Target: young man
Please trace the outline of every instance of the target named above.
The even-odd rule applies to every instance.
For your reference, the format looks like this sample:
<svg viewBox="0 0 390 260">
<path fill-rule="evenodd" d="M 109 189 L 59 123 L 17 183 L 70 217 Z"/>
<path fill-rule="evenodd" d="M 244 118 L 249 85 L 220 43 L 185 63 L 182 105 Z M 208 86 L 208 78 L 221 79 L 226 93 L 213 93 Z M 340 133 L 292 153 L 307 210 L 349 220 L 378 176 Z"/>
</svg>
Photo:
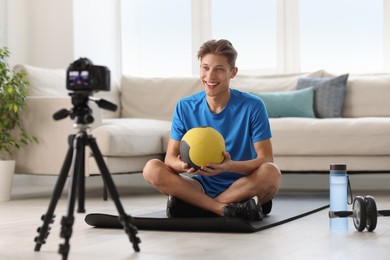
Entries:
<svg viewBox="0 0 390 260">
<path fill-rule="evenodd" d="M 230 80 L 236 76 L 238 70 L 235 66 L 237 52 L 228 40 L 212 40 L 203 44 L 198 52 L 198 57 L 200 61 L 200 78 L 204 91 L 182 99 L 177 104 L 172 121 L 171 134 L 164 163 L 156 159 L 151 160 L 145 165 L 143 173 L 145 180 L 155 187 L 161 192 L 168 195 L 167 213 L 168 217 L 191 217 L 222 216 L 239 217 L 251 220 L 261 220 L 264 214 L 270 213 L 273 198 L 279 189 L 281 174 L 278 168 L 273 162 L 273 155 L 271 141 L 271 133 L 268 118 L 264 104 L 260 99 L 250 94 L 229 88 Z M 181 139 L 186 132 L 192 128 L 199 126 L 210 126 L 219 131 L 225 139 L 226 149 L 223 162 L 219 164 L 209 164 L 197 171 L 181 160 L 179 148 Z M 189 173 L 185 175 L 179 174 L 185 172 Z M 257 197 L 257 203 L 253 197 Z"/>
</svg>

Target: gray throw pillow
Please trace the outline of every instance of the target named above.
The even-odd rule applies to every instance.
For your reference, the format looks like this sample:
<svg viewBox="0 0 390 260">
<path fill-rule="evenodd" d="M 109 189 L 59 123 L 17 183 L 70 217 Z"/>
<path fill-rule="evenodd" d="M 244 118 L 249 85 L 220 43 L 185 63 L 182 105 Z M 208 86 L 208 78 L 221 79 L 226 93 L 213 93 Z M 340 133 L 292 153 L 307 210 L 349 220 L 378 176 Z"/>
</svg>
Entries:
<svg viewBox="0 0 390 260">
<path fill-rule="evenodd" d="M 302 89 L 310 87 L 314 87 L 314 109 L 316 117 L 321 118 L 337 118 L 341 117 L 343 108 L 346 91 L 346 87 L 347 81 L 349 74 L 345 74 L 334 78 L 301 78 L 298 80 L 297 89 Z"/>
</svg>

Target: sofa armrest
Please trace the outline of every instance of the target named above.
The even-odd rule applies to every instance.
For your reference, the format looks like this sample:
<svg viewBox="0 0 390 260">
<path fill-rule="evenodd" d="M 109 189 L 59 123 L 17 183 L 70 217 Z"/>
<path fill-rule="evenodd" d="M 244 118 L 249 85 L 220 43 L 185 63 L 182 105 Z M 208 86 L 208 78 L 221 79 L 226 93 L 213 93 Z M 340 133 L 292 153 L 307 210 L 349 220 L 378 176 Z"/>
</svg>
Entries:
<svg viewBox="0 0 390 260">
<path fill-rule="evenodd" d="M 26 105 L 22 117 L 22 123 L 27 133 L 38 138 L 39 143 L 32 143 L 24 146 L 15 153 L 16 164 L 16 168 L 15 172 L 19 173 L 34 174 L 43 174 L 58 175 L 62 166 L 68 147 L 68 136 L 77 132 L 74 126 L 73 120 L 68 117 L 57 121 L 53 120 L 53 114 L 61 109 L 72 109 L 71 97 L 28 97 Z M 94 128 L 101 124 L 101 114 L 100 110 L 94 102 L 89 102 L 89 105 L 93 111 L 93 115 L 95 120 L 91 127 Z"/>
</svg>

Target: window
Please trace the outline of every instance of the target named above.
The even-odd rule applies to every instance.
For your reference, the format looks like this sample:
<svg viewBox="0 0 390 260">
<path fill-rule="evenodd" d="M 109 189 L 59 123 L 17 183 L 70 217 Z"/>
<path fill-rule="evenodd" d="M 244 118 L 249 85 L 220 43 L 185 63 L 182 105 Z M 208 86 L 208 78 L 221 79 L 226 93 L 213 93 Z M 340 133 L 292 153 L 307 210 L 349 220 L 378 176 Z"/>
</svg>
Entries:
<svg viewBox="0 0 390 260">
<path fill-rule="evenodd" d="M 122 52 L 121 56 L 122 62 L 122 74 L 141 76 L 178 76 L 191 75 L 191 0 L 169 0 L 165 1 L 147 0 L 123 0 L 121 3 L 121 24 Z"/>
<path fill-rule="evenodd" d="M 383 0 L 345 0 L 341 1 L 337 0 L 318 1 L 306 0 L 300 0 L 300 35 L 301 71 L 311 71 L 317 69 L 323 69 L 340 72 L 365 72 L 382 70 L 384 65 L 383 54 Z"/>
<path fill-rule="evenodd" d="M 238 54 L 237 65 L 241 71 L 256 71 L 273 68 L 274 70 L 277 66 L 277 54 L 276 1 L 270 0 L 212 0 L 212 17 L 211 21 L 212 31 L 212 37 L 215 39 L 221 39 L 222 38 L 230 40 L 237 50 Z"/>
<path fill-rule="evenodd" d="M 121 0 L 121 17 L 122 73 L 139 76 L 187 76 L 197 72 L 192 66 L 199 66 L 196 56 L 196 50 L 201 46 L 192 46 L 193 44 L 198 45 L 199 39 L 194 39 L 193 27 L 202 31 L 212 31 L 212 35 L 207 35 L 205 40 L 226 38 L 230 40 L 239 52 L 237 63 L 241 71 L 257 71 L 267 69 L 275 69 L 277 60 L 276 17 L 276 0 L 203 0 L 212 6 L 211 11 L 207 9 L 191 10 L 191 0 L 169 0 L 165 1 L 151 0 Z M 204 16 L 213 18 L 209 21 L 204 21 Z M 190 24 L 200 20 L 199 24 Z M 198 28 L 203 26 L 210 28 Z"/>
<path fill-rule="evenodd" d="M 121 45 L 122 73 L 138 76 L 186 76 L 198 73 L 199 63 L 195 54 L 202 43 L 210 39 L 229 39 L 238 51 L 237 65 L 241 74 L 290 73 L 323 69 L 336 73 L 382 72 L 390 67 L 390 45 L 384 42 L 390 42 L 390 33 L 386 32 L 390 24 L 390 4 L 382 0 L 320 0 L 316 1 L 308 0 L 139 0 L 121 0 Z"/>
</svg>

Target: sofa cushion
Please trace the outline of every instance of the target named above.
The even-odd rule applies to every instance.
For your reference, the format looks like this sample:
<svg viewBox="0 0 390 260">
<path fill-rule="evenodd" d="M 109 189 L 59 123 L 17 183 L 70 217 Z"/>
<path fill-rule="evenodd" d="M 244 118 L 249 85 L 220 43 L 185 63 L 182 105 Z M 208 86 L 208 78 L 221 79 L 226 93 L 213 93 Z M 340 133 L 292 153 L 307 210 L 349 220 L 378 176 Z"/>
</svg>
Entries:
<svg viewBox="0 0 390 260">
<path fill-rule="evenodd" d="M 261 98 L 265 104 L 269 118 L 288 117 L 315 117 L 313 107 L 313 101 L 314 89 L 312 87 L 299 90 L 290 91 L 274 92 L 259 92 L 251 93 Z"/>
<path fill-rule="evenodd" d="M 146 119 L 103 119 L 103 124 L 90 132 L 96 139 L 103 156 L 140 156 L 158 154 L 164 153 L 163 144 L 163 138 L 166 133 L 170 131 L 171 122 L 169 121 Z"/>
<path fill-rule="evenodd" d="M 315 156 L 324 156 L 328 155 L 337 156 L 363 156 L 390 155 L 390 140 L 389 136 L 390 130 L 390 118 L 372 118 L 333 118 L 323 119 L 301 118 L 271 118 L 270 123 L 273 136 L 272 141 L 274 154 L 286 156 L 302 156 L 306 155 Z"/>
<path fill-rule="evenodd" d="M 121 82 L 121 88 L 122 92 L 121 99 L 121 104 L 122 108 L 121 115 L 122 118 L 144 118 L 166 120 L 171 120 L 177 102 L 180 98 L 188 96 L 203 90 L 203 87 L 198 77 L 182 77 L 160 78 L 148 78 L 127 76 L 123 76 Z"/>
<path fill-rule="evenodd" d="M 341 117 L 342 112 L 346 93 L 346 86 L 348 77 L 348 73 L 334 78 L 301 78 L 298 80 L 297 89 L 302 89 L 310 87 L 314 87 L 315 92 L 314 101 L 314 108 L 316 117 L 321 118 L 336 118 Z"/>
<path fill-rule="evenodd" d="M 121 113 L 121 117 L 126 118 L 147 118 L 154 119 L 171 120 L 177 101 L 181 98 L 203 91 L 203 87 L 198 77 L 182 77 L 152 78 L 136 77 L 124 75 L 121 81 L 121 105 L 122 109 Z M 321 77 L 325 71 L 321 70 L 311 73 L 302 73 L 281 75 L 251 76 L 239 75 L 231 80 L 231 87 L 236 88 L 243 91 L 252 92 L 279 91 L 292 90 L 296 89 L 297 80 L 301 77 Z"/>
<path fill-rule="evenodd" d="M 347 89 L 343 114 L 344 117 L 390 117 L 390 74 L 371 74 L 363 75 L 351 74 L 348 80 Z"/>
<path fill-rule="evenodd" d="M 230 87 L 249 92 L 273 92 L 282 91 L 295 90 L 296 88 L 298 79 L 304 77 L 311 77 L 309 78 L 318 77 L 316 78 L 322 77 L 325 71 L 321 70 L 315 72 L 307 73 L 285 74 L 266 75 L 258 76 L 251 76 L 238 74 L 235 78 L 232 79 L 230 83 Z"/>
</svg>

